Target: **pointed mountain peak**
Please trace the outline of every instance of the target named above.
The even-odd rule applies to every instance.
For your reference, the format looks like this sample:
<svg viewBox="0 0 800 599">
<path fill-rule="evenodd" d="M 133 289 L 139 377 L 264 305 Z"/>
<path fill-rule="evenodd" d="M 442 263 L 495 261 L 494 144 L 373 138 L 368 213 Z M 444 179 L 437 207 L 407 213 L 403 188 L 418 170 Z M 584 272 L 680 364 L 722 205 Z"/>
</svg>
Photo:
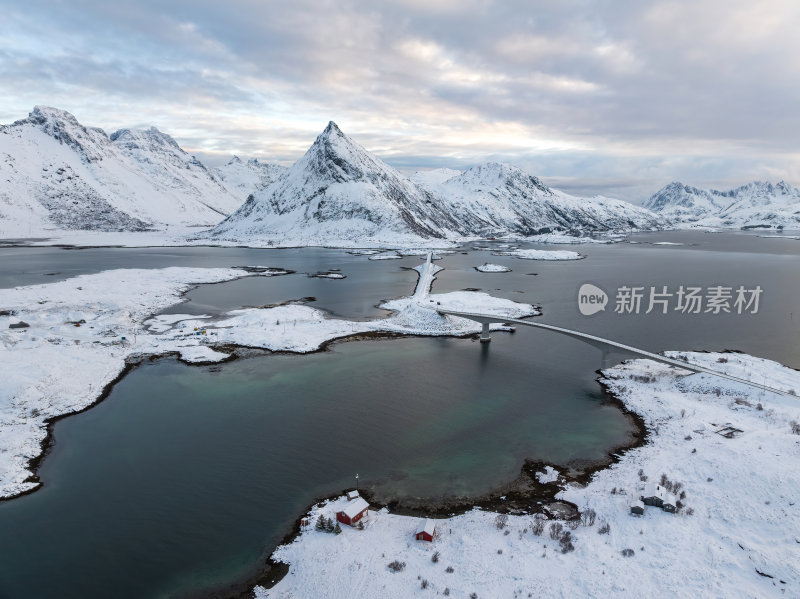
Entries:
<svg viewBox="0 0 800 599">
<path fill-rule="evenodd" d="M 320 174 L 332 181 L 341 182 L 347 180 L 357 180 L 363 178 L 372 179 L 386 177 L 396 178 L 400 176 L 396 171 L 368 151 L 358 143 L 343 133 L 332 120 L 325 129 L 316 139 L 304 156 L 291 169 L 295 171 L 306 171 Z"/>
<path fill-rule="evenodd" d="M 241 164 L 242 160 L 236 155 L 235 155 L 228 161 L 227 165 L 234 165 Z"/>
<path fill-rule="evenodd" d="M 317 137 L 312 147 L 321 145 L 330 146 L 339 146 L 343 141 L 349 144 L 358 145 L 352 139 L 342 132 L 342 131 L 334 121 L 330 121 L 324 130 Z"/>
<path fill-rule="evenodd" d="M 341 130 L 338 126 L 334 121 L 330 121 L 322 134 L 324 136 L 332 136 L 330 135 L 345 136 Z"/>
</svg>

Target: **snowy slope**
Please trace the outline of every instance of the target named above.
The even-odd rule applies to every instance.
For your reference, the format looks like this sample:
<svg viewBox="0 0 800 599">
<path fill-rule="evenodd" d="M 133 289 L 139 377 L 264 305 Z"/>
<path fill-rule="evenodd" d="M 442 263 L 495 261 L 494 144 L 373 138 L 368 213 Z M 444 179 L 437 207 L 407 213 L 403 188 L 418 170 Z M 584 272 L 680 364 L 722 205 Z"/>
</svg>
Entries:
<svg viewBox="0 0 800 599">
<path fill-rule="evenodd" d="M 438 168 L 425 171 L 417 171 L 410 177 L 413 181 L 423 186 L 436 185 L 440 184 L 451 178 L 461 174 L 463 171 L 447 168 Z"/>
<path fill-rule="evenodd" d="M 621 201 L 598 197 L 590 199 L 577 198 L 548 188 L 537 179 L 514 167 L 494 163 L 478 166 L 464 172 L 441 169 L 418 173 L 410 180 L 371 154 L 343 133 L 332 121 L 303 157 L 277 181 L 248 200 L 239 210 L 211 231 L 199 236 L 227 242 L 268 242 L 283 245 L 362 243 L 366 241 L 413 243 L 421 238 L 448 240 L 490 235 L 531 235 L 556 231 L 579 233 L 657 228 L 663 225 L 662 219 L 646 210 Z"/>
<path fill-rule="evenodd" d="M 277 164 L 260 161 L 255 158 L 244 161 L 235 155 L 228 163 L 223 166 L 214 169 L 214 173 L 231 194 L 241 199 L 240 204 L 244 202 L 249 195 L 268 186 L 286 172 L 286 168 Z"/>
<path fill-rule="evenodd" d="M 111 134 L 110 139 L 123 153 L 137 163 L 142 172 L 169 195 L 194 197 L 200 203 L 217 212 L 226 215 L 238 208 L 241 203 L 234 194 L 230 193 L 217 176 L 211 172 L 196 158 L 186 153 L 171 136 L 152 127 L 146 130 L 123 129 Z"/>
<path fill-rule="evenodd" d="M 615 231 L 658 228 L 663 225 L 661 219 L 647 210 L 622 201 L 598 196 L 590 199 L 575 197 L 547 187 L 536 177 L 530 175 L 518 168 L 506 164 L 486 163 L 475 167 L 430 188 L 441 197 L 467 234 L 480 235 L 492 235 L 511 234 L 527 236 L 556 231 L 566 231 L 578 234 L 599 231 Z"/>
<path fill-rule="evenodd" d="M 187 154 L 168 136 L 155 129 L 144 131 L 121 130 L 109 138 L 102 129 L 84 127 L 72 114 L 53 108 L 36 106 L 27 119 L 0 127 L 0 235 L 15 236 L 46 234 L 60 230 L 137 231 L 171 225 L 213 225 L 238 206 L 239 200 L 195 159 Z"/>
<path fill-rule="evenodd" d="M 692 187 L 676 182 L 670 183 L 648 199 L 644 206 L 677 224 L 687 224 L 692 226 L 738 228 L 782 227 L 792 229 L 800 228 L 800 190 L 782 181 L 777 184 L 757 181 L 728 191 L 708 190 Z"/>
<path fill-rule="evenodd" d="M 210 232 L 209 237 L 231 241 L 249 239 L 290 240 L 300 244 L 311 244 L 371 240 L 403 240 L 446 237 L 457 234 L 458 224 L 440 205 L 432 195 L 371 154 L 343 133 L 334 122 L 330 122 L 306 153 L 280 178 L 264 190 L 257 192 L 237 211 Z"/>
</svg>

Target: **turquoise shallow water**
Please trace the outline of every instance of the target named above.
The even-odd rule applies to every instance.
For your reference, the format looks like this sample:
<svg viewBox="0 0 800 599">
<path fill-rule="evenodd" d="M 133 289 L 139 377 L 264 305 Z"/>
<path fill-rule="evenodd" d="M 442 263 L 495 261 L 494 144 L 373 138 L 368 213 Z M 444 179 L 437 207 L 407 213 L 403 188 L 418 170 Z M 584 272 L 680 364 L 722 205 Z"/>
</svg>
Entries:
<svg viewBox="0 0 800 599">
<path fill-rule="evenodd" d="M 541 331 L 524 329 L 513 335 L 497 334 L 488 348 L 468 339 L 408 339 L 338 343 L 325 352 L 306 356 L 264 355 L 213 367 L 189 367 L 169 358 L 141 365 L 121 381 L 103 403 L 55 425 L 55 446 L 39 470 L 45 486 L 34 494 L 0 504 L 0 597 L 164 597 L 189 595 L 245 577 L 256 569 L 312 498 L 353 485 L 355 475 L 383 497 L 480 494 L 515 477 L 525 457 L 560 463 L 597 459 L 630 436 L 630 421 L 605 401 L 594 379 L 601 360 L 597 349 Z M 523 261 L 479 251 L 446 256 L 434 292 L 476 287 L 504 297 L 543 304 L 543 321 L 592 332 L 655 351 L 670 349 L 737 349 L 800 367 L 798 350 L 800 279 L 800 243 L 744 236 L 671 233 L 659 236 L 697 246 L 624 245 L 579 247 L 589 258 L 568 264 Z M 315 294 L 317 306 L 354 317 L 376 317 L 376 298 L 397 296 L 411 289 L 416 276 L 401 268 L 419 263 L 417 258 L 375 263 L 334 250 L 237 251 L 206 248 L 170 251 L 157 259 L 150 250 L 109 250 L 108 265 L 267 264 L 305 272 L 340 267 L 349 277 L 341 281 L 309 279 L 299 274 L 256 281 L 264 288 L 242 288 L 239 282 L 197 288 L 184 309 L 221 310 L 268 296 L 267 303 Z M 588 319 L 579 315 L 574 301 L 578 286 L 589 280 L 610 291 L 620 285 L 759 284 L 765 289 L 759 315 L 615 315 L 611 310 Z M 78 269 L 77 252 L 42 250 L 40 269 Z M 509 265 L 511 274 L 481 274 L 471 268 L 486 261 Z M 16 278 L 4 260 L 0 284 Z M 92 268 L 103 266 L 102 249 L 93 251 Z M 28 252 L 24 269 L 35 271 Z"/>
<path fill-rule="evenodd" d="M 509 350 L 503 368 L 493 368 L 494 353 L 481 362 L 479 345 L 470 340 L 406 339 L 336 344 L 331 351 L 305 356 L 274 356 L 245 359 L 213 368 L 188 367 L 170 358 L 143 365 L 120 382 L 107 400 L 85 413 L 57 424 L 54 449 L 40 471 L 46 486 L 33 495 L 0 505 L 0 535 L 19 540 L 0 565 L 0 575 L 10 596 L 53 596 L 100 597 L 116 586 L 115 596 L 163 596 L 241 577 L 253 569 L 265 548 L 276 542 L 311 498 L 354 484 L 354 475 L 386 497 L 459 495 L 484 492 L 515 477 L 525 456 L 558 461 L 603 456 L 609 445 L 625 439 L 631 425 L 619 411 L 604 404 L 590 377 L 576 380 L 568 393 L 559 382 L 559 371 L 531 373 L 529 361 Z M 47 578 L 33 576 L 45 569 Z"/>
</svg>

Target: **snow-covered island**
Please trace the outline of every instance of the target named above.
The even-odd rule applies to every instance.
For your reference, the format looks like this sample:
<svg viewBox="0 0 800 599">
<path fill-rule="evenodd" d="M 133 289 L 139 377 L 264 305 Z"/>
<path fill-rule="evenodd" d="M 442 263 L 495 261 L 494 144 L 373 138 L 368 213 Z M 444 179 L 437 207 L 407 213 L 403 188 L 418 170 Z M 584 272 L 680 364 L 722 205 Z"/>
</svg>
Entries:
<svg viewBox="0 0 800 599">
<path fill-rule="evenodd" d="M 157 314 L 182 300 L 182 296 L 192 285 L 225 281 L 250 276 L 275 276 L 289 271 L 267 267 L 209 268 L 120 269 L 79 276 L 55 283 L 0 290 L 0 368 L 4 374 L 0 383 L 0 498 L 33 491 L 40 484 L 32 467 L 45 449 L 52 420 L 85 409 L 104 397 L 111 385 L 135 363 L 148 356 L 175 354 L 188 363 L 216 362 L 230 358 L 231 345 L 303 353 L 317 350 L 330 340 L 366 333 L 388 333 L 416 335 L 469 335 L 481 331 L 478 322 L 440 314 L 435 310 L 478 311 L 512 319 L 539 314 L 537 307 L 476 292 L 429 293 L 437 271 L 442 270 L 429 259 L 416 269 L 421 276 L 413 296 L 385 302 L 381 307 L 394 312 L 387 318 L 369 321 L 352 321 L 328 318 L 324 312 L 298 303 L 230 311 L 218 317 Z M 493 330 L 505 330 L 501 325 L 493 325 Z"/>
<path fill-rule="evenodd" d="M 539 515 L 509 515 L 476 509 L 455 517 L 434 520 L 433 542 L 415 540 L 420 518 L 389 514 L 386 509 L 369 511 L 362 530 L 345 526 L 338 536 L 305 527 L 294 541 L 277 549 L 272 559 L 291 565 L 288 574 L 271 589 L 256 587 L 258 598 L 343 597 L 358 596 L 396 598 L 430 594 L 460 597 L 696 597 L 700 596 L 739 597 L 799 596 L 800 592 L 800 561 L 796 560 L 800 536 L 800 511 L 796 506 L 800 492 L 800 401 L 703 374 L 695 374 L 648 360 L 634 360 L 602 372 L 601 383 L 630 410 L 642 416 L 648 432 L 646 443 L 619 455 L 616 463 L 595 473 L 588 485 L 564 484 L 557 498 L 577 504 L 581 517 L 570 522 Z M 800 372 L 766 360 L 740 354 L 670 352 L 670 357 L 681 358 L 739 377 L 766 377 L 777 389 L 800 392 Z M 333 517 L 347 500 L 340 498 L 316 505 L 309 514 L 311 524 L 320 516 Z M 537 475 L 542 483 L 560 480 L 556 469 L 549 468 Z M 664 503 L 664 508 L 639 504 L 643 496 L 651 503 Z"/>
<path fill-rule="evenodd" d="M 506 266 L 495 264 L 489 263 L 485 263 L 482 265 L 474 267 L 477 271 L 485 273 L 500 273 L 509 272 L 512 270 Z"/>
<path fill-rule="evenodd" d="M 584 258 L 585 256 L 577 252 L 566 250 L 549 250 L 527 249 L 513 249 L 493 252 L 494 255 L 505 256 L 512 256 L 520 259 L 533 260 L 578 260 Z"/>
</svg>

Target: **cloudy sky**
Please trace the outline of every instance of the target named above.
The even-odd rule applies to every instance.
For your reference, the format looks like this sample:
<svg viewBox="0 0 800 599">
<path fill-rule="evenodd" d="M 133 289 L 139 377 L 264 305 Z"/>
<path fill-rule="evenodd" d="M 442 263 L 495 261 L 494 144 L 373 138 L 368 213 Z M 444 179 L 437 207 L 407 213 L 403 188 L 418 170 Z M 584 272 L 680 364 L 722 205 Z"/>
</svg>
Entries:
<svg viewBox="0 0 800 599">
<path fill-rule="evenodd" d="M 234 154 L 261 157 L 287 164 L 298 158 L 330 120 L 335 120 L 346 133 L 391 164 L 404 170 L 444 166 L 460 168 L 490 159 L 513 163 L 566 190 L 610 194 L 637 201 L 672 179 L 699 185 L 735 185 L 757 178 L 800 183 L 800 8 L 798 0 L 555 0 L 551 1 L 427 0 L 362 1 L 140 0 L 136 2 L 5 0 L 0 26 L 0 123 L 23 118 L 36 103 L 70 110 L 82 123 L 107 129 L 154 125 L 174 136 L 185 149 L 216 165 Z"/>
</svg>

